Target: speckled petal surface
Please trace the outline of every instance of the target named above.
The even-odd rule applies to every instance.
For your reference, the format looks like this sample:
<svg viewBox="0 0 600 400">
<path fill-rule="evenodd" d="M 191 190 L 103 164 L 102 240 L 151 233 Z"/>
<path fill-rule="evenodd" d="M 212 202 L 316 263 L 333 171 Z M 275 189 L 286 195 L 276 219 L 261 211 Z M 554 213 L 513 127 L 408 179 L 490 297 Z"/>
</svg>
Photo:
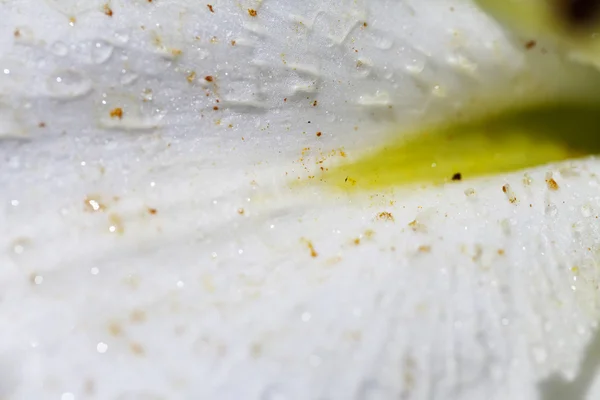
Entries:
<svg viewBox="0 0 600 400">
<path fill-rule="evenodd" d="M 453 0 L 340 0 L 336 1 L 214 0 L 209 4 L 186 0 L 67 0 L 0 0 L 0 349 L 0 399 L 200 399 L 215 400 L 520 399 L 599 398 L 600 384 L 596 378 L 597 289 L 600 230 L 600 164 L 594 157 L 506 175 L 423 189 L 391 188 L 373 193 L 341 194 L 319 187 L 289 185 L 325 165 L 356 156 L 362 149 L 382 143 L 390 127 L 436 120 L 470 103 L 499 106 L 519 99 L 586 95 L 589 71 L 572 69 L 540 44 L 534 51 L 523 51 L 523 39 L 511 37 L 468 2 Z"/>
</svg>

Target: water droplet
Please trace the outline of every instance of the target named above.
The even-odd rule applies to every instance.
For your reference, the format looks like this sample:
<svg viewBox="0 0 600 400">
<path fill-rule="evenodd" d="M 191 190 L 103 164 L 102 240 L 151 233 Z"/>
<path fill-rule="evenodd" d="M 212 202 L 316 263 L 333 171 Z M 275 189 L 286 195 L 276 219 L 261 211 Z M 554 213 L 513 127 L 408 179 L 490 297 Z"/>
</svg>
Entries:
<svg viewBox="0 0 600 400">
<path fill-rule="evenodd" d="M 447 94 L 445 88 L 439 85 L 435 85 L 432 90 L 432 94 L 437 97 L 446 97 Z"/>
<path fill-rule="evenodd" d="M 69 392 L 66 392 L 61 395 L 61 400 L 75 400 L 75 396 L 74 394 Z"/>
<path fill-rule="evenodd" d="M 588 204 L 581 206 L 581 213 L 583 217 L 590 217 L 592 214 L 592 209 L 590 205 Z"/>
<path fill-rule="evenodd" d="M 556 206 L 552 204 L 548 204 L 550 205 L 547 205 L 545 211 L 546 215 L 548 215 L 554 217 L 558 214 L 558 210 Z"/>
<path fill-rule="evenodd" d="M 151 102 L 153 99 L 153 91 L 150 89 L 147 88 L 142 91 L 140 96 L 141 96 L 142 101 L 149 102 Z"/>
<path fill-rule="evenodd" d="M 129 39 L 129 34 L 125 31 L 119 31 L 114 33 L 114 37 L 119 44 L 124 44 L 128 43 Z"/>
<path fill-rule="evenodd" d="M 302 321 L 305 322 L 309 322 L 312 317 L 311 313 L 307 312 L 304 312 L 301 317 Z"/>
<path fill-rule="evenodd" d="M 405 66 L 406 70 L 410 73 L 416 75 L 416 74 L 420 74 L 424 69 L 425 65 L 424 61 L 415 59 L 413 59 L 410 63 Z"/>
<path fill-rule="evenodd" d="M 319 367 L 322 363 L 322 358 L 317 355 L 313 355 L 315 354 L 309 356 L 309 363 L 311 366 L 312 367 Z"/>
<path fill-rule="evenodd" d="M 393 45 L 393 41 L 391 37 L 387 35 L 382 34 L 380 35 L 373 35 L 372 38 L 373 45 L 377 48 L 382 50 L 386 50 L 390 49 Z"/>
<path fill-rule="evenodd" d="M 29 239 L 25 238 L 18 238 L 13 241 L 11 245 L 12 251 L 14 255 L 19 256 L 23 255 L 27 249 L 31 246 L 31 242 Z"/>
<path fill-rule="evenodd" d="M 103 342 L 99 342 L 96 348 L 98 353 L 102 354 L 106 353 L 108 349 L 108 345 L 107 344 Z"/>
<path fill-rule="evenodd" d="M 0 92 L 4 95 L 9 93 L 13 95 L 20 94 L 24 94 L 24 97 L 28 97 L 33 94 L 32 90 L 38 89 L 37 88 L 22 84 L 32 79 L 29 67 L 25 65 L 22 61 L 11 58 L 6 58 L 4 59 L 0 59 Z M 14 106 L 14 103 L 9 105 Z"/>
<path fill-rule="evenodd" d="M 20 161 L 20 157 L 15 155 L 9 157 L 8 162 L 8 166 L 12 169 L 17 169 L 21 166 Z M 4 126 L 3 125 L 2 122 L 3 122 L 1 110 L 2 110 L 0 107 L 0 127 Z M 0 138 L 2 135 L 2 130 L 0 130 Z"/>
<path fill-rule="evenodd" d="M 290 400 L 290 398 L 285 395 L 283 391 L 279 388 L 275 386 L 268 386 L 263 392 L 260 399 L 263 400 Z"/>
<path fill-rule="evenodd" d="M 365 77 L 370 76 L 373 64 L 374 63 L 370 60 L 365 58 L 359 58 L 356 63 L 356 75 L 360 77 Z"/>
<path fill-rule="evenodd" d="M 474 188 L 467 188 L 466 190 L 465 188 L 464 194 L 469 197 L 474 196 L 476 193 Z"/>
<path fill-rule="evenodd" d="M 91 52 L 91 58 L 93 63 L 100 64 L 107 62 L 110 58 L 113 52 L 114 48 L 112 45 L 105 41 L 97 41 L 92 45 Z"/>
<path fill-rule="evenodd" d="M 370 381 L 363 382 L 358 390 L 357 397 L 358 400 L 385 400 L 390 398 L 390 393 L 381 386 L 378 382 L 369 380 Z"/>
<path fill-rule="evenodd" d="M 53 8 L 60 11 L 62 13 L 68 15 L 75 16 L 89 10 L 98 9 L 100 5 L 103 0 L 88 0 L 84 1 L 78 0 L 46 0 L 47 3 Z"/>
<path fill-rule="evenodd" d="M 25 131 L 21 123 L 17 118 L 17 110 L 13 107 L 3 103 L 0 103 L 0 138 L 19 138 L 25 136 Z M 18 157 L 15 158 L 10 159 L 18 164 Z M 15 164 L 13 163 L 8 164 L 12 166 Z M 18 168 L 18 165 L 15 165 L 14 168 Z"/>
<path fill-rule="evenodd" d="M 131 57 L 130 62 L 130 68 L 142 74 L 146 74 L 151 76 L 155 76 L 160 74 L 167 70 L 172 64 L 172 61 L 166 58 L 158 56 L 153 57 L 151 56 L 147 56 L 143 57 Z"/>
<path fill-rule="evenodd" d="M 56 55 L 62 57 L 67 55 L 69 51 L 69 50 L 68 46 L 64 43 L 60 41 L 57 41 L 52 44 L 50 48 L 51 52 Z"/>
<path fill-rule="evenodd" d="M 369 41 L 378 49 L 383 50 L 387 50 L 391 49 L 394 44 L 394 40 L 392 38 L 390 34 L 380 31 L 373 30 L 371 27 L 366 30 L 366 35 Z"/>
<path fill-rule="evenodd" d="M 58 70 L 47 79 L 47 89 L 52 97 L 64 99 L 70 99 L 83 96 L 89 93 L 92 88 L 91 81 L 81 73 L 74 70 Z"/>
<path fill-rule="evenodd" d="M 125 85 L 129 85 L 137 80 L 139 76 L 136 74 L 128 70 L 124 69 L 121 72 L 121 76 L 120 80 L 121 84 Z"/>
<path fill-rule="evenodd" d="M 455 70 L 468 76 L 475 76 L 476 71 L 478 67 L 477 63 L 463 56 L 459 55 L 457 56 L 452 56 L 448 58 L 448 64 L 455 69 Z"/>
<path fill-rule="evenodd" d="M 578 222 L 573 223 L 572 227 L 575 233 L 580 233 L 584 231 L 586 225 L 580 221 L 576 221 Z"/>
</svg>

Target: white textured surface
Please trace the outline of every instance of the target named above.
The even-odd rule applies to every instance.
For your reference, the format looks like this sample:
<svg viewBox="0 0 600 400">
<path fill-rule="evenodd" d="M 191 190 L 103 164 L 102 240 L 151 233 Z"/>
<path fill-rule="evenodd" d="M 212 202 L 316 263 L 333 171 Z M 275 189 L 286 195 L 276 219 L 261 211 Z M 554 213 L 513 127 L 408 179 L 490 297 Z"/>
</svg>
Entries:
<svg viewBox="0 0 600 400">
<path fill-rule="evenodd" d="M 553 55 L 523 51 L 469 4 L 454 0 L 240 1 L 212 0 L 213 14 L 205 4 L 187 0 L 109 1 L 113 16 L 106 15 L 103 1 L 0 1 L 0 261 L 0 399 L 259 399 L 263 400 L 346 399 L 538 399 L 538 384 L 552 374 L 576 377 L 598 317 L 597 279 L 600 164 L 594 159 L 552 166 L 514 175 L 418 191 L 392 190 L 353 197 L 337 197 L 316 188 L 290 190 L 286 182 L 311 173 L 322 156 L 335 163 L 343 148 L 351 158 L 361 146 L 378 144 L 391 123 L 408 124 L 443 115 L 473 100 L 496 97 L 499 102 L 529 95 L 548 96 L 566 82 L 554 78 L 562 66 Z M 561 189 L 549 191 L 544 179 L 551 170 Z M 568 85 L 587 84 L 585 73 L 571 74 Z M 518 201 L 512 205 L 500 188 L 508 182 Z M 123 108 L 123 119 L 109 117 L 115 107 Z M 595 384 L 588 397 L 600 397 L 600 384 Z M 394 221 L 384 221 L 376 215 L 391 212 Z"/>
</svg>

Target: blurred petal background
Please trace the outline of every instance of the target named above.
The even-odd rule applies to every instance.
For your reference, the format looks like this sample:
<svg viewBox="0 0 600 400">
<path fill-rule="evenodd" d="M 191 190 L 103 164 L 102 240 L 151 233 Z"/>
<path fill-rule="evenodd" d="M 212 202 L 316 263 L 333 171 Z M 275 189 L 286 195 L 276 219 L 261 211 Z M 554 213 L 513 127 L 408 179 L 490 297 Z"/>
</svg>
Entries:
<svg viewBox="0 0 600 400">
<path fill-rule="evenodd" d="M 390 133 L 465 111 L 557 97 L 596 97 L 597 77 L 587 69 L 566 64 L 541 42 L 528 52 L 530 38 L 513 38 L 466 0 L 339 0 L 335 1 L 211 0 L 207 3 L 185 0 L 2 0 L 0 6 L 0 316 L 0 399 L 258 399 L 262 400 L 333 399 L 481 399 L 598 398 L 594 350 L 598 314 L 599 162 L 590 158 L 444 186 L 405 189 L 398 187 L 351 194 L 289 184 L 384 142 Z"/>
</svg>

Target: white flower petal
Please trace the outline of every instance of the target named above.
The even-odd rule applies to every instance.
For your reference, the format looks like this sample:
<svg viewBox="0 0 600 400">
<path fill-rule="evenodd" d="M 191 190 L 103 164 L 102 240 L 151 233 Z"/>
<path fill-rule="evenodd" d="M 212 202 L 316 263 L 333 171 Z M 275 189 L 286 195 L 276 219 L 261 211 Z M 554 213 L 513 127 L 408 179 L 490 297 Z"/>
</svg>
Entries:
<svg viewBox="0 0 600 400">
<path fill-rule="evenodd" d="M 521 173 L 457 184 L 443 189 L 395 190 L 372 196 L 342 196 L 316 188 L 290 189 L 288 182 L 314 168 L 314 157 L 380 143 L 389 127 L 444 116 L 473 99 L 497 100 L 494 104 L 553 93 L 593 96 L 586 70 L 575 72 L 553 55 L 528 54 L 470 4 L 456 1 L 215 1 L 211 8 L 197 2 L 135 1 L 128 2 L 31 0 L 0 3 L 0 137 L 0 151 L 4 161 L 0 176 L 0 316 L 0 396 L 16 399 L 49 398 L 156 399 L 160 398 L 253 399 L 495 398 L 537 399 L 540 381 L 551 386 L 576 377 L 592 399 L 600 390 L 593 382 L 594 360 L 584 361 L 597 321 L 598 197 L 598 162 L 591 159 Z M 551 170 L 560 190 L 548 188 L 544 177 Z M 518 201 L 511 203 L 501 188 L 507 184 Z"/>
</svg>

